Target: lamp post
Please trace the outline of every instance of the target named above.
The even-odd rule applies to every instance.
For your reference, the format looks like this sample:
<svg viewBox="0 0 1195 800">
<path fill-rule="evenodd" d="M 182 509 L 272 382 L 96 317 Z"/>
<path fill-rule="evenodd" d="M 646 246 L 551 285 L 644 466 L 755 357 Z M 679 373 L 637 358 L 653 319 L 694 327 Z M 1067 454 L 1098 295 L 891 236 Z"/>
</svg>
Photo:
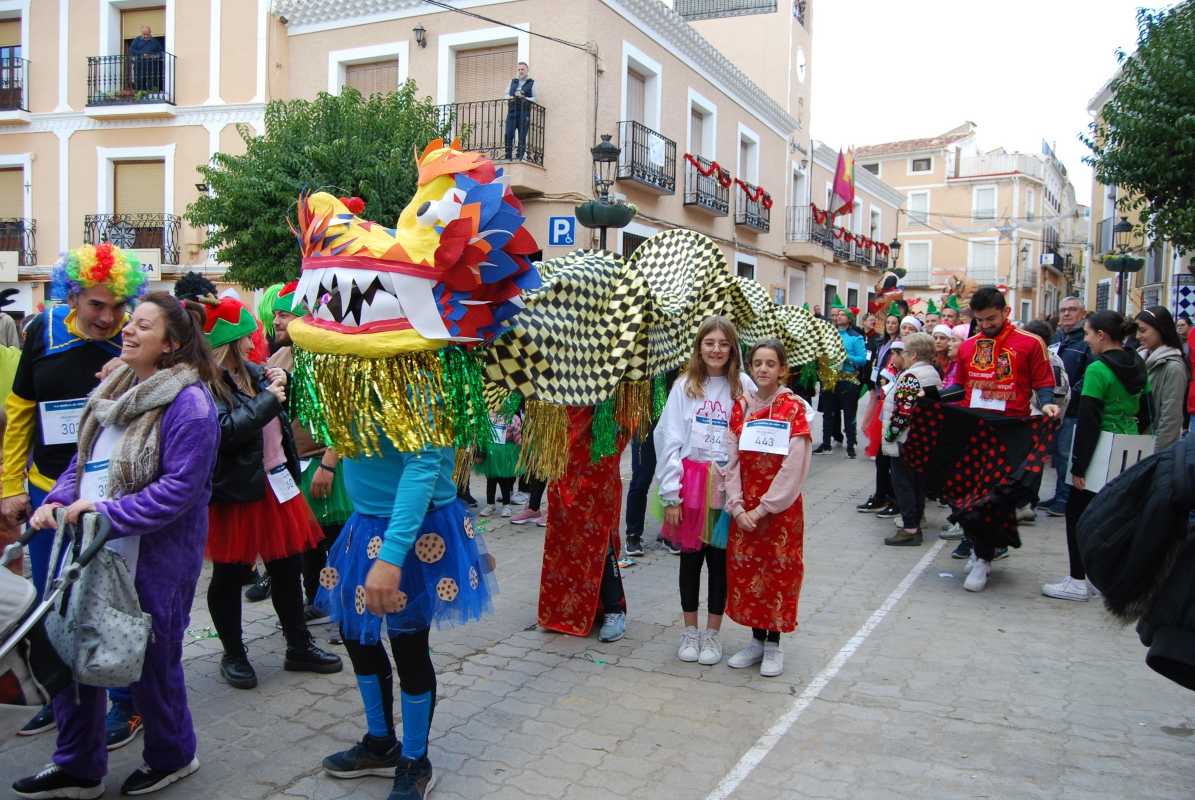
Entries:
<svg viewBox="0 0 1195 800">
<path fill-rule="evenodd" d="M 891 268 L 895 269 L 898 263 L 902 245 L 898 238 L 895 236 L 889 245 L 891 256 Z"/>
<path fill-rule="evenodd" d="M 1117 292 L 1118 290 L 1117 309 L 1122 315 L 1126 312 L 1127 299 L 1125 295 L 1125 273 L 1130 272 L 1135 272 L 1140 270 L 1144 263 L 1144 259 L 1139 259 L 1129 256 L 1129 238 L 1133 229 L 1132 224 L 1128 222 L 1127 217 L 1121 216 L 1119 221 L 1113 227 L 1115 247 L 1118 254 L 1109 259 L 1105 258 L 1105 268 L 1118 273 Z"/>
<path fill-rule="evenodd" d="M 596 199 L 577 205 L 576 210 L 577 221 L 584 227 L 599 229 L 599 246 L 604 251 L 607 246 L 607 229 L 611 227 L 618 228 L 626 227 L 637 212 L 635 205 L 620 203 L 610 203 L 609 198 L 609 191 L 615 180 L 617 167 L 621 149 L 611 141 L 611 134 L 602 134 L 600 142 L 590 149 L 593 165 L 593 189 Z"/>
</svg>

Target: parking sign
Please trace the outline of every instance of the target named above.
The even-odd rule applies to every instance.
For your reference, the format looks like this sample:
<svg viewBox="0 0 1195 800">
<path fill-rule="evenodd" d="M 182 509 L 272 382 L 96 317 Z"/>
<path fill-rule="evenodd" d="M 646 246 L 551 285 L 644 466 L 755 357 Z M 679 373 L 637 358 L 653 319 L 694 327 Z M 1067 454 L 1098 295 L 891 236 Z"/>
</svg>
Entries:
<svg viewBox="0 0 1195 800">
<path fill-rule="evenodd" d="M 574 216 L 549 216 L 549 231 L 548 242 L 549 246 L 575 246 L 575 238 L 576 220 Z"/>
</svg>

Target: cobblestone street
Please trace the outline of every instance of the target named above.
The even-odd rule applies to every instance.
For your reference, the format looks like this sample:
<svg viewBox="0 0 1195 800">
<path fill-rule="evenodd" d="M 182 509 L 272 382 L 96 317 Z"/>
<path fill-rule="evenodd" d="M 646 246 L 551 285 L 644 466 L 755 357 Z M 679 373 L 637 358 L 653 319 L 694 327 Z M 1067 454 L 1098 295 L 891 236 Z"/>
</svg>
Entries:
<svg viewBox="0 0 1195 800">
<path fill-rule="evenodd" d="M 499 563 L 498 612 L 481 624 L 432 633 L 440 687 L 429 752 L 438 774 L 434 798 L 826 798 L 1054 798 L 1068 795 L 1113 798 L 1190 798 L 1195 788 L 1195 717 L 1190 694 L 1148 670 L 1133 629 L 1116 625 L 1097 604 L 1069 604 L 1041 597 L 1038 584 L 1060 575 L 1066 560 L 1062 520 L 1042 517 L 1023 532 L 1025 547 L 998 563 L 987 592 L 975 595 L 961 590 L 962 564 L 936 536 L 944 512 L 932 504 L 923 548 L 888 548 L 880 543 L 893 524 L 854 512 L 871 488 L 874 467 L 867 460 L 847 461 L 837 452 L 817 459 L 805 492 L 807 572 L 797 634 L 783 638 L 786 661 L 784 676 L 766 680 L 753 671 L 680 663 L 675 656 L 679 627 L 675 558 L 654 547 L 624 572 L 630 610 L 627 637 L 611 645 L 538 631 L 534 621 L 544 529 L 486 521 L 488 542 Z M 185 657 L 192 711 L 199 731 L 201 770 L 163 796 L 174 798 L 385 798 L 387 780 L 335 781 L 320 773 L 320 758 L 361 738 L 361 704 L 350 669 L 329 677 L 282 672 L 282 638 L 269 603 L 245 604 L 246 638 L 262 684 L 250 692 L 232 690 L 218 676 L 219 644 L 207 636 L 206 576 L 199 592 Z M 8 781 L 49 761 L 52 735 L 10 742 L 0 750 L 0 771 Z M 108 796 L 140 761 L 141 739 L 111 757 Z M 747 641 L 749 631 L 727 620 L 722 642 L 728 654 Z M 325 643 L 332 631 L 319 626 L 315 636 Z"/>
</svg>

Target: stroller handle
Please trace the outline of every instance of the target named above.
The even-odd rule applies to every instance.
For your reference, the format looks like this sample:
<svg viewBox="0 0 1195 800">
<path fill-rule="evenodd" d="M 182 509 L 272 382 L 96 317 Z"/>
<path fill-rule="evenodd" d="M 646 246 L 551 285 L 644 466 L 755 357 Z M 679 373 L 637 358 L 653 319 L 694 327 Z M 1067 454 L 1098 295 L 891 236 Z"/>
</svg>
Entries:
<svg viewBox="0 0 1195 800">
<path fill-rule="evenodd" d="M 80 569 L 86 567 L 108 540 L 111 530 L 111 522 L 104 516 L 96 512 L 88 512 L 81 516 L 79 525 L 66 525 L 67 534 L 72 540 L 77 536 L 84 520 L 89 517 L 97 517 L 96 529 L 91 543 L 74 562 Z M 21 555 L 23 549 L 35 535 L 42 531 L 26 527 L 16 541 L 6 546 L 0 559 L 0 567 L 5 567 Z M 65 508 L 59 508 L 54 511 L 59 528 L 64 526 Z"/>
</svg>

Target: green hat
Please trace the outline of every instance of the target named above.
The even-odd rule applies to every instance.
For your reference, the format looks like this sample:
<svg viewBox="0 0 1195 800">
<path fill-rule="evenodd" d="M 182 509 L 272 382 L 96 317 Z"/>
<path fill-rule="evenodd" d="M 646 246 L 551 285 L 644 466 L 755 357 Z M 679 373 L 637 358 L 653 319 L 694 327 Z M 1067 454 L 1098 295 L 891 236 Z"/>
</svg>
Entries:
<svg viewBox="0 0 1195 800">
<path fill-rule="evenodd" d="M 213 304 L 204 304 L 205 316 L 204 332 L 209 344 L 213 349 L 253 334 L 258 329 L 258 323 L 244 304 L 234 297 L 223 297 Z"/>
<path fill-rule="evenodd" d="M 296 293 L 297 281 L 291 281 L 280 288 L 274 301 L 271 315 L 279 313 L 287 313 L 297 316 L 303 316 L 307 313 L 307 309 L 301 298 Z"/>
<path fill-rule="evenodd" d="M 904 316 L 904 311 L 897 302 L 893 301 L 889 306 L 885 313 L 886 316 L 891 316 L 901 318 Z"/>
<path fill-rule="evenodd" d="M 931 297 L 927 302 L 926 314 L 938 314 L 940 313 L 938 308 L 935 304 L 932 298 Z"/>
<path fill-rule="evenodd" d="M 278 294 L 282 289 L 285 284 L 274 284 L 264 289 L 262 297 L 257 306 L 258 317 L 262 322 L 264 331 L 266 335 L 272 338 L 275 333 L 273 322 L 274 304 Z"/>
<path fill-rule="evenodd" d="M 958 297 L 955 295 L 950 295 L 945 303 L 945 307 L 953 310 L 957 312 L 961 311 L 959 304 Z"/>
<path fill-rule="evenodd" d="M 839 296 L 835 293 L 831 307 L 833 309 L 841 309 L 845 310 L 846 308 L 843 302 Z"/>
<path fill-rule="evenodd" d="M 811 311 L 810 306 L 808 302 L 802 304 L 802 308 L 806 311 Z"/>
</svg>

